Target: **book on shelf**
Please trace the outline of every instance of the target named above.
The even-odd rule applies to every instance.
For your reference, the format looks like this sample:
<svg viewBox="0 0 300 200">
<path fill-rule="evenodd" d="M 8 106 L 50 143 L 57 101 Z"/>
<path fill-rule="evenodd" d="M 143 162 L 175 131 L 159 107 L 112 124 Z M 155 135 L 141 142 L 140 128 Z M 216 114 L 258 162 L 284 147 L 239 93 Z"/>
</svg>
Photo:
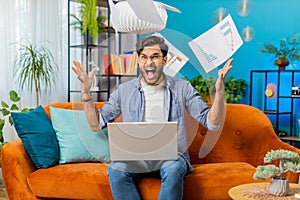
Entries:
<svg viewBox="0 0 300 200">
<path fill-rule="evenodd" d="M 108 75 L 108 72 L 109 70 L 110 72 L 109 74 L 112 75 L 114 74 L 112 66 L 112 62 L 113 58 L 111 54 L 110 59 L 110 63 L 108 63 L 109 61 L 108 62 L 109 58 L 108 60 L 108 54 L 103 54 L 102 56 L 104 67 L 104 74 L 107 75 Z"/>
<path fill-rule="evenodd" d="M 135 52 L 131 53 L 117 55 L 119 54 L 110 54 L 110 63 L 108 63 L 108 54 L 103 54 L 102 59 L 103 57 L 104 70 L 104 74 L 107 75 L 108 75 L 108 67 L 110 70 L 110 75 L 137 75 L 137 53 Z"/>
<path fill-rule="evenodd" d="M 137 75 L 137 66 L 138 68 L 137 61 L 137 53 L 135 52 L 128 54 L 123 54 L 125 61 L 125 74 L 128 75 Z"/>
<path fill-rule="evenodd" d="M 124 64 L 124 60 L 122 56 L 123 55 L 112 54 L 112 59 L 111 61 L 113 70 L 113 74 L 116 75 L 122 75 L 123 72 L 122 68 L 123 69 Z"/>
</svg>

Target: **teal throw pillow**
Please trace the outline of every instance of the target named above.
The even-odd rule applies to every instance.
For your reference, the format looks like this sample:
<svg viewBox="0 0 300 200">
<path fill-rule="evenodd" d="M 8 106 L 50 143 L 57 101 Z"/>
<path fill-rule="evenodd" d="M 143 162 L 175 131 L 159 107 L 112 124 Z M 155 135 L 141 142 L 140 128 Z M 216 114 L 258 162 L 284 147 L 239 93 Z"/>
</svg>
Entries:
<svg viewBox="0 0 300 200">
<path fill-rule="evenodd" d="M 37 108 L 29 112 L 24 113 L 20 112 L 12 112 L 11 114 L 15 129 L 31 159 L 37 168 L 47 168 L 54 165 L 58 164 L 59 157 L 58 146 L 54 129 L 53 129 L 50 121 L 42 106 L 38 106 Z"/>
<path fill-rule="evenodd" d="M 53 127 L 55 131 L 58 142 L 60 155 L 59 163 L 61 164 L 65 163 L 84 162 L 110 162 L 109 146 L 108 141 L 107 128 L 100 131 L 92 131 L 89 125 L 84 111 L 80 110 L 72 110 L 50 107 L 50 111 L 52 120 Z"/>
</svg>

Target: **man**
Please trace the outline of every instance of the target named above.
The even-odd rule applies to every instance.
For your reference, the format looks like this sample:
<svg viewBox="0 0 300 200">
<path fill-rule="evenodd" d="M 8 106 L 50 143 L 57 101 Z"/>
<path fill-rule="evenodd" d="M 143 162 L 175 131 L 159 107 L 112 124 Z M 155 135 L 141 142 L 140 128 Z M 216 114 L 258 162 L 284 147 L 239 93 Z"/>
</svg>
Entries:
<svg viewBox="0 0 300 200">
<path fill-rule="evenodd" d="M 193 169 L 189 161 L 188 149 L 186 139 L 186 135 L 184 115 L 185 110 L 201 124 L 211 130 L 217 130 L 220 126 L 224 109 L 225 100 L 224 79 L 231 67 L 231 58 L 218 73 L 218 79 L 216 82 L 216 92 L 213 105 L 210 107 L 203 101 L 199 94 L 191 85 L 188 81 L 171 77 L 163 73 L 163 69 L 166 63 L 167 59 L 168 46 L 164 43 L 164 39 L 157 36 L 149 36 L 139 41 L 136 46 L 138 57 L 138 63 L 141 74 L 136 79 L 120 84 L 118 88 L 112 93 L 110 98 L 98 113 L 93 104 L 90 89 L 92 82 L 93 70 L 89 77 L 79 63 L 75 61 L 72 69 L 75 73 L 82 84 L 82 98 L 86 115 L 92 129 L 98 130 L 106 126 L 106 123 L 113 121 L 121 114 L 123 121 L 130 122 L 137 122 L 146 121 L 150 122 L 167 121 L 178 121 L 178 144 L 179 156 L 178 160 L 162 161 L 153 162 L 151 161 L 111 162 L 109 166 L 108 172 L 111 188 L 115 200 L 126 199 L 130 200 L 141 199 L 134 183 L 134 178 L 142 176 L 156 176 L 161 178 L 162 182 L 159 199 L 162 200 L 182 199 L 183 193 L 183 184 L 185 175 Z M 160 168 L 152 168 L 154 164 Z"/>
</svg>

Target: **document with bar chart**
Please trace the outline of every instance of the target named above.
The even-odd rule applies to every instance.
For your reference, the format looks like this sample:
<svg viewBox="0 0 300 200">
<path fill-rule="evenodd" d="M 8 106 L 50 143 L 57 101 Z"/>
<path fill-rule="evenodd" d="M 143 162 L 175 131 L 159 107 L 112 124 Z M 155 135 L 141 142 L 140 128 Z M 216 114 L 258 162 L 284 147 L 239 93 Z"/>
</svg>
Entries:
<svg viewBox="0 0 300 200">
<path fill-rule="evenodd" d="M 168 45 L 169 49 L 167 56 L 167 58 L 168 58 L 164 68 L 164 73 L 165 73 L 170 76 L 173 76 L 173 78 L 188 61 L 190 59 L 185 55 L 177 48 L 162 35 L 159 33 L 155 33 L 152 35 L 155 35 L 164 38 L 166 44 Z"/>
<path fill-rule="evenodd" d="M 229 15 L 226 17 L 216 25 L 204 33 L 188 43 L 190 47 L 196 56 L 206 73 L 207 73 L 216 68 L 221 64 L 231 57 L 239 48 L 243 44 L 243 40 L 242 40 L 234 23 L 231 16 Z"/>
</svg>

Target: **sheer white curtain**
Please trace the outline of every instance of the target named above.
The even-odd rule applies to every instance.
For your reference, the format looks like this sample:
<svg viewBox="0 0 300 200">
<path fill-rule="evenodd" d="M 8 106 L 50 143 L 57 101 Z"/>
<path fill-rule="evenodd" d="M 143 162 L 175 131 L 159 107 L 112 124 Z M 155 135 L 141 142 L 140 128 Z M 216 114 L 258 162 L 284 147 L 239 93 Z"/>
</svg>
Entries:
<svg viewBox="0 0 300 200">
<path fill-rule="evenodd" d="M 16 57 L 18 46 L 17 44 L 24 39 L 30 40 L 32 44 L 40 43 L 52 52 L 58 67 L 57 76 L 50 92 L 43 90 L 40 97 L 40 104 L 45 105 L 49 103 L 56 102 L 67 101 L 67 81 L 68 77 L 67 70 L 68 70 L 67 61 L 67 0 L 0 0 L 0 62 L 0 99 L 9 102 L 8 92 L 13 89 L 17 91 L 21 97 L 21 101 L 19 105 L 22 107 L 36 107 L 35 92 L 30 93 L 28 89 L 20 90 L 18 86 L 16 78 L 13 73 L 13 63 Z"/>
<path fill-rule="evenodd" d="M 0 76 L 0 101 L 9 102 L 8 92 L 13 89 L 17 91 L 21 97 L 20 107 L 35 107 L 36 103 L 34 90 L 31 94 L 28 89 L 20 90 L 17 80 L 13 73 L 13 63 L 17 54 L 18 44 L 24 39 L 30 40 L 32 44 L 41 44 L 51 50 L 59 69 L 57 76 L 50 92 L 42 90 L 39 102 L 42 106 L 50 103 L 67 101 L 68 93 L 67 89 L 68 79 L 68 48 L 68 25 L 67 21 L 68 9 L 68 0 L 0 0 Z M 136 34 L 125 34 L 122 38 L 122 49 L 126 51 L 132 50 L 136 41 Z M 5 134 L 4 136 L 7 141 L 13 140 L 11 132 L 14 132 L 12 128 L 6 125 L 4 129 L 5 133 L 9 133 L 10 135 Z M 81 37 L 76 32 L 71 31 L 73 43 L 80 43 Z M 72 74 L 71 78 L 72 82 L 72 86 L 80 85 L 76 77 Z M 84 59 L 79 51 L 75 59 L 83 62 Z M 71 3 L 71 12 L 74 13 L 78 10 L 76 6 Z M 80 99 L 75 99 L 71 98 L 71 101 L 80 101 Z M 111 44 L 113 48 L 115 43 L 112 40 Z M 114 52 L 112 48 L 110 52 Z"/>
<path fill-rule="evenodd" d="M 13 62 L 16 57 L 18 45 L 22 40 L 26 39 L 30 40 L 32 44 L 41 44 L 51 50 L 59 69 L 55 83 L 52 88 L 50 93 L 43 90 L 40 99 L 40 104 L 44 105 L 53 102 L 67 100 L 67 48 L 67 1 L 57 0 L 13 0 L 9 1 L 5 0 L 0 0 L 1 4 L 0 11 L 0 58 L 1 62 L 0 69 L 1 73 L 0 84 L 1 85 L 0 92 L 1 99 L 8 100 L 8 90 L 15 89 L 20 93 L 22 106 L 27 107 L 34 107 L 36 103 L 34 91 L 32 95 L 28 90 L 20 91 L 17 81 L 12 72 Z"/>
</svg>

